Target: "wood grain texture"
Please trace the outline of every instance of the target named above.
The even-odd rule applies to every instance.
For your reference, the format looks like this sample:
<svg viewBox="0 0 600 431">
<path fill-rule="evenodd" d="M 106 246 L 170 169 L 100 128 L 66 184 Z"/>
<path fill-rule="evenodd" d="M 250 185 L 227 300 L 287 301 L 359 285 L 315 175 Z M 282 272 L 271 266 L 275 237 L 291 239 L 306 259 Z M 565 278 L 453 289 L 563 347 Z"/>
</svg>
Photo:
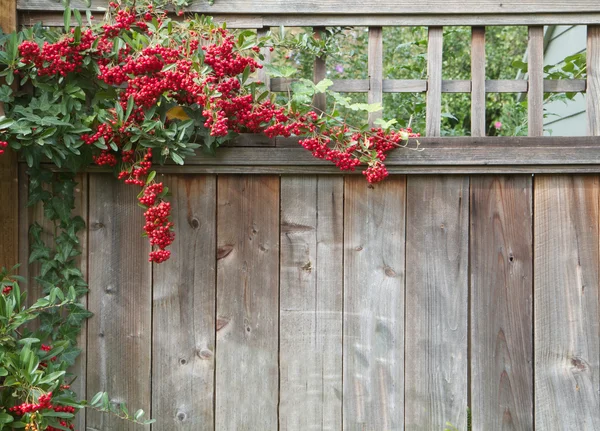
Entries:
<svg viewBox="0 0 600 431">
<path fill-rule="evenodd" d="M 405 426 L 407 430 L 442 430 L 448 421 L 459 429 L 466 429 L 468 351 L 467 347 L 468 301 L 468 234 L 469 212 L 469 178 L 465 176 L 409 176 L 407 182 L 407 223 L 406 252 L 406 289 Z"/>
<path fill-rule="evenodd" d="M 383 33 L 381 27 L 369 27 L 368 48 L 368 71 L 369 81 L 368 104 L 383 103 Z M 369 124 L 373 126 L 375 121 L 383 117 L 383 110 L 369 113 L 368 118 Z"/>
<path fill-rule="evenodd" d="M 327 74 L 326 57 L 316 57 L 314 61 L 313 70 L 313 82 L 317 83 L 321 81 L 326 78 Z M 326 111 L 326 96 L 325 92 L 320 94 L 315 94 L 313 98 L 313 104 L 317 110 Z M 316 39 L 321 39 L 321 32 L 325 30 L 325 28 L 319 27 L 314 27 L 314 35 Z"/>
<path fill-rule="evenodd" d="M 505 0 L 501 3 L 496 0 L 422 0 L 418 2 L 400 2 L 393 0 L 382 0 L 378 2 L 375 11 L 372 5 L 359 0 L 322 0 L 316 3 L 309 0 L 290 2 L 279 0 L 222 0 L 211 5 L 205 0 L 195 0 L 189 10 L 210 14 L 230 13 L 237 14 L 249 13 L 280 14 L 348 14 L 352 15 L 371 14 L 465 14 L 501 14 L 540 13 L 568 13 L 579 12 L 596 13 L 600 12 L 600 5 L 594 0 L 572 0 L 567 4 L 561 1 L 553 0 Z M 59 10 L 59 6 L 52 0 L 21 0 L 18 3 L 19 9 Z M 95 0 L 91 2 L 93 9 L 106 5 L 107 1 Z M 85 8 L 85 3 L 81 0 L 72 2 L 72 7 Z"/>
<path fill-rule="evenodd" d="M 542 136 L 544 127 L 543 110 L 544 74 L 543 68 L 544 66 L 544 48 L 543 44 L 544 30 L 542 26 L 529 26 L 528 57 L 528 136 Z"/>
<path fill-rule="evenodd" d="M 586 95 L 587 109 L 588 135 L 600 136 L 600 26 L 587 26 L 587 50 L 586 54 L 587 74 L 587 86 L 588 90 Z"/>
<path fill-rule="evenodd" d="M 18 234 L 19 214 L 19 203 L 18 166 L 16 153 L 11 149 L 6 149 L 4 154 L 0 155 L 0 267 L 11 268 L 18 263 L 19 253 L 19 238 Z M 0 27 L 4 33 L 9 33 L 16 30 L 16 0 L 0 0 Z M 0 116 L 4 116 L 4 108 L 2 103 L 0 103 Z M 0 83 L 4 83 L 3 79 Z"/>
<path fill-rule="evenodd" d="M 151 403 L 151 326 L 152 310 L 151 266 L 148 260 L 149 245 L 142 235 L 143 210 L 137 206 L 136 196 L 139 191 L 116 180 L 112 175 L 96 174 L 89 177 L 89 282 L 88 307 L 95 315 L 88 321 L 87 382 L 87 400 L 99 391 L 107 391 L 115 403 L 125 402 L 133 408 L 140 408 L 150 413 Z M 87 431 L 106 430 L 132 431 L 137 429 L 137 425 L 126 423 L 114 416 L 91 411 L 87 412 Z"/>
<path fill-rule="evenodd" d="M 71 385 L 71 389 L 82 398 L 86 396 L 87 390 L 87 321 L 83 321 L 81 331 L 77 338 L 77 347 L 81 349 L 81 353 L 76 360 L 73 366 L 69 369 L 69 373 L 77 377 Z M 84 173 L 76 176 L 77 185 L 74 190 L 75 194 L 75 207 L 73 210 L 73 215 L 82 217 L 86 224 L 86 228 L 89 224 L 89 220 L 88 216 L 89 212 L 88 202 L 89 190 L 89 175 Z M 81 254 L 76 261 L 86 281 L 89 282 L 88 271 L 88 234 L 87 229 L 82 229 L 78 236 L 81 248 Z M 85 429 L 87 410 L 82 408 L 77 414 L 73 423 L 77 429 Z M 79 300 L 87 309 L 88 305 L 88 298 L 86 294 Z"/>
<path fill-rule="evenodd" d="M 405 177 L 393 177 L 373 186 L 360 177 L 345 177 L 344 266 L 344 339 L 343 358 L 344 392 L 343 423 L 346 430 L 403 430 L 404 400 L 404 276 L 405 203 L 406 183 Z"/>
<path fill-rule="evenodd" d="M 503 92 L 514 93 L 526 93 L 528 90 L 528 82 L 523 79 L 518 80 L 486 80 L 485 85 L 485 91 L 488 93 L 492 93 L 496 92 L 499 93 Z"/>
<path fill-rule="evenodd" d="M 472 84 L 470 80 L 443 80 L 441 90 L 442 93 L 471 93 Z"/>
<path fill-rule="evenodd" d="M 384 79 L 382 85 L 382 91 L 385 92 L 426 92 L 427 90 L 427 80 L 410 80 L 388 79 Z"/>
<path fill-rule="evenodd" d="M 427 91 L 427 80 L 382 79 L 382 93 L 418 93 Z M 528 81 L 521 79 L 516 80 L 485 80 L 485 92 L 490 93 L 528 93 Z M 546 79 L 543 84 L 545 92 L 585 92 L 587 87 L 586 80 L 554 80 Z M 365 93 L 369 91 L 369 79 L 340 79 L 333 81 L 333 85 L 329 88 L 333 91 Z M 472 93 L 472 84 L 470 80 L 442 80 L 441 93 Z M 291 89 L 290 84 L 296 80 L 289 78 L 275 78 L 271 80 L 272 86 L 271 91 L 286 92 Z"/>
<path fill-rule="evenodd" d="M 471 135 L 478 137 L 486 136 L 486 83 L 485 79 L 486 67 L 485 34 L 485 27 L 473 27 L 471 41 L 471 74 L 472 78 L 471 101 Z"/>
<path fill-rule="evenodd" d="M 152 403 L 152 414 L 158 421 L 151 427 L 155 430 L 181 430 L 198 431 L 214 429 L 214 379 L 216 271 L 216 176 L 178 176 L 170 175 L 156 179 L 167 184 L 173 195 L 169 199 L 173 206 L 173 219 L 176 238 L 171 248 L 172 256 L 168 262 L 155 266 L 153 273 Z"/>
<path fill-rule="evenodd" d="M 440 136 L 441 124 L 441 102 L 443 41 L 443 27 L 430 27 L 428 33 L 427 73 L 428 73 L 427 85 L 426 108 L 426 137 L 435 137 Z"/>
<path fill-rule="evenodd" d="M 342 418 L 342 304 L 343 260 L 343 177 L 285 176 L 281 178 L 281 205 L 280 334 L 280 393 L 279 430 L 340 430 Z"/>
<path fill-rule="evenodd" d="M 278 382 L 279 246 L 279 178 L 272 176 L 220 176 L 218 180 L 217 255 L 217 335 L 216 362 L 216 430 L 277 430 Z"/>
<path fill-rule="evenodd" d="M 600 357 L 598 309 L 598 245 L 599 241 L 598 222 L 598 194 L 600 190 L 598 176 L 536 176 L 535 181 L 534 231 L 535 235 L 534 287 L 535 403 L 535 429 L 600 430 L 600 397 L 598 390 L 600 383 Z"/>
<path fill-rule="evenodd" d="M 470 224 L 471 366 L 471 407 L 474 430 L 533 430 L 533 322 L 532 317 L 533 283 L 532 176 L 471 176 Z"/>
<path fill-rule="evenodd" d="M 271 79 L 264 68 L 262 68 L 257 71 L 257 79 L 265 84 L 266 89 L 271 90 Z M 261 53 L 264 57 L 262 64 L 269 64 L 271 59 L 271 53 L 270 49 L 266 48 L 262 48 Z M 269 30 L 261 28 L 257 30 L 257 38 L 267 37 Z"/>
<path fill-rule="evenodd" d="M 418 26 L 460 26 L 535 25 L 600 25 L 600 13 L 571 13 L 567 14 L 547 13 L 478 14 L 469 13 L 451 14 L 442 13 L 416 14 L 387 14 L 381 15 L 372 13 L 356 15 L 351 15 L 338 13 L 334 14 L 262 14 L 258 12 L 238 14 L 234 13 L 217 13 L 210 11 L 216 23 L 226 22 L 228 28 L 247 28 L 251 29 L 266 28 L 283 25 L 288 27 L 317 26 Z M 40 21 L 47 26 L 64 26 L 62 8 L 57 8 L 57 3 L 52 4 L 55 9 L 49 10 L 23 9 L 29 7 L 29 3 L 24 3 L 18 14 L 19 23 L 23 25 L 32 25 Z M 94 16 L 99 20 L 104 15 L 100 12 L 94 12 Z"/>
<path fill-rule="evenodd" d="M 560 137 L 520 138 L 485 138 L 465 137 L 463 138 L 420 138 L 421 150 L 400 149 L 390 152 L 386 160 L 386 166 L 445 165 L 485 166 L 490 165 L 523 165 L 600 164 L 600 137 L 582 137 L 565 139 Z M 293 138 L 286 142 L 296 148 L 219 148 L 214 156 L 201 154 L 186 158 L 187 165 L 275 166 L 330 166 L 330 162 L 314 158 L 310 152 L 300 147 Z"/>
<path fill-rule="evenodd" d="M 586 80 L 579 79 L 569 80 L 558 80 L 544 79 L 544 92 L 554 92 L 558 93 L 563 92 L 585 92 L 587 89 L 587 85 Z"/>
</svg>

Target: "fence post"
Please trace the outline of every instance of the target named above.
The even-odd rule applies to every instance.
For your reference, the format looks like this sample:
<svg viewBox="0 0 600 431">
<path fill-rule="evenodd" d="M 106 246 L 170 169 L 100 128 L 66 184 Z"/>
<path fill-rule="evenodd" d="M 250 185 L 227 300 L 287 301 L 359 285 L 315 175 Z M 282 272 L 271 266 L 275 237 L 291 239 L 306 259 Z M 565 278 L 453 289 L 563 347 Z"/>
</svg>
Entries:
<svg viewBox="0 0 600 431">
<path fill-rule="evenodd" d="M 442 72 L 443 36 L 443 27 L 430 27 L 428 33 L 428 48 L 427 61 L 428 75 L 426 105 L 426 137 L 439 137 L 441 132 Z"/>
<path fill-rule="evenodd" d="M 543 117 L 544 77 L 543 69 L 544 65 L 543 26 L 529 26 L 528 58 L 528 74 L 529 78 L 528 93 L 528 135 L 534 137 L 543 135 L 544 120 Z"/>
<path fill-rule="evenodd" d="M 485 39 L 485 27 L 472 27 L 471 70 L 472 79 L 471 94 L 471 135 L 475 137 L 482 137 L 486 135 L 486 91 L 485 86 L 486 62 Z"/>
<path fill-rule="evenodd" d="M 11 150 L 8 150 L 0 156 L 0 267 L 4 266 L 9 268 L 16 264 L 18 259 L 18 170 L 17 158 L 15 152 Z M 0 0 L 0 26 L 5 34 L 16 30 L 16 0 Z M 0 103 L 0 116 L 4 116 L 4 107 Z"/>
<path fill-rule="evenodd" d="M 600 26 L 587 25 L 587 90 L 586 94 L 587 104 L 588 126 L 588 135 L 595 136 L 600 136 Z"/>
<path fill-rule="evenodd" d="M 370 104 L 383 102 L 382 96 L 383 78 L 383 36 L 381 27 L 369 27 L 368 52 L 368 76 L 369 82 L 368 103 Z M 378 111 L 369 114 L 369 124 L 373 127 L 375 120 L 383 117 L 383 111 Z"/>
</svg>

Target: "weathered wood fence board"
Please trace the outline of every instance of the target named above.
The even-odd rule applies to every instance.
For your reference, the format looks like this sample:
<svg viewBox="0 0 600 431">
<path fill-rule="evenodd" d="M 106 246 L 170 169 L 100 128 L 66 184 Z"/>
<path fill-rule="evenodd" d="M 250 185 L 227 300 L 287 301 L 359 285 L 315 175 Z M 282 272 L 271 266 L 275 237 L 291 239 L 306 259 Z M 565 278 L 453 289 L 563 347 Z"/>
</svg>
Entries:
<svg viewBox="0 0 600 431">
<path fill-rule="evenodd" d="M 342 304 L 343 178 L 298 176 L 281 178 L 280 295 L 280 391 L 279 430 L 315 429 L 334 430 L 341 428 L 342 410 Z"/>
<path fill-rule="evenodd" d="M 468 326 L 468 258 L 469 176 L 412 176 L 408 178 L 407 195 L 406 282 L 406 345 L 405 349 L 406 427 L 410 430 L 424 430 L 442 429 L 448 420 L 460 429 L 466 429 L 466 416 L 468 372 L 467 336 Z"/>
<path fill-rule="evenodd" d="M 474 430 L 498 430 L 502 429 L 533 430 L 533 397 L 532 282 L 533 271 L 532 236 L 532 176 L 472 176 L 471 181 L 470 245 L 471 383 L 471 406 L 473 417 Z"/>
<path fill-rule="evenodd" d="M 178 210 L 174 219 L 176 240 L 172 247 L 173 265 L 157 265 L 153 270 L 152 355 L 152 392 L 162 394 L 152 398 L 152 413 L 157 419 L 155 429 L 196 431 L 214 423 L 214 379 L 216 272 L 216 176 L 179 176 L 169 175 L 162 179 L 173 193 L 171 202 Z"/>
<path fill-rule="evenodd" d="M 376 187 L 370 186 L 362 177 L 348 177 L 345 182 L 344 235 L 344 380 L 343 406 L 344 430 L 369 430 L 402 429 L 404 412 L 404 306 L 405 218 L 406 182 L 404 177 L 392 178 Z"/>
<path fill-rule="evenodd" d="M 279 281 L 279 178 L 271 176 L 223 176 L 218 179 L 217 236 L 217 312 L 216 383 L 216 429 L 231 430 L 263 430 L 276 429 L 278 422 L 278 403 Z"/>
<path fill-rule="evenodd" d="M 88 306 L 95 316 L 88 322 L 87 369 L 87 393 L 88 399 L 98 391 L 108 391 L 114 403 L 126 402 L 149 412 L 151 408 L 152 286 L 152 268 L 147 258 L 148 247 L 147 240 L 140 234 L 140 227 L 143 219 L 136 203 L 137 189 L 116 181 L 109 175 L 92 175 L 89 181 L 89 211 L 88 230 L 89 240 L 88 269 L 90 289 L 88 296 Z M 87 430 L 134 430 L 136 425 L 124 423 L 114 416 L 89 411 L 87 417 Z"/>
<path fill-rule="evenodd" d="M 541 176 L 535 178 L 534 241 L 534 297 L 535 417 L 536 429 L 600 430 L 600 395 L 598 391 L 600 384 L 600 336 L 598 307 L 599 259 L 598 205 L 599 179 L 595 176 Z"/>
<path fill-rule="evenodd" d="M 422 0 L 418 2 L 409 2 L 393 0 L 379 0 L 376 5 L 357 0 L 323 0 L 316 2 L 305 0 L 291 2 L 284 0 L 221 0 L 210 6 L 206 0 L 196 0 L 189 9 L 205 13 L 222 14 L 254 14 L 258 13 L 269 14 L 330 14 L 363 15 L 375 14 L 379 15 L 392 14 L 494 14 L 498 15 L 509 14 L 540 13 L 595 13 L 600 12 L 600 7 L 595 0 L 571 0 L 567 3 L 555 0 L 531 0 L 527 1 L 507 0 L 500 2 L 496 0 Z M 61 4 L 51 0 L 18 0 L 18 9 L 43 10 L 61 10 Z M 106 7 L 108 1 L 92 0 L 92 8 L 96 9 L 100 6 Z M 72 6 L 85 8 L 85 2 L 80 0 L 72 1 Z"/>
</svg>

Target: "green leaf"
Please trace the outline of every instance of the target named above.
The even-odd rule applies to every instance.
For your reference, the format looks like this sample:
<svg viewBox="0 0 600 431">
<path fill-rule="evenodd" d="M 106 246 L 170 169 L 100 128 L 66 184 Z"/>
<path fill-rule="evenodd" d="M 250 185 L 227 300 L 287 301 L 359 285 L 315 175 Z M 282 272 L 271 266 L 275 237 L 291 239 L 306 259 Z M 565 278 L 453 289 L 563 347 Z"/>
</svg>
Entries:
<svg viewBox="0 0 600 431">
<path fill-rule="evenodd" d="M 101 400 L 103 396 L 104 392 L 99 392 L 92 398 L 91 402 L 90 400 L 91 405 L 97 405 Z"/>
<path fill-rule="evenodd" d="M 184 161 L 183 158 L 176 153 L 175 152 L 171 152 L 170 155 L 171 159 L 176 163 L 180 165 L 184 165 Z"/>
<path fill-rule="evenodd" d="M 315 85 L 315 89 L 320 93 L 322 93 L 326 92 L 327 89 L 333 85 L 333 81 L 332 81 L 329 79 L 324 79 Z"/>
<path fill-rule="evenodd" d="M 128 100 L 125 114 L 124 119 L 125 123 L 127 121 L 135 105 L 134 97 L 132 96 L 130 96 Z"/>
<path fill-rule="evenodd" d="M 3 116 L 1 117 L 0 118 L 0 130 L 8 129 L 9 128 L 15 123 L 14 120 L 11 119 L 4 116 Z"/>
<path fill-rule="evenodd" d="M 69 33 L 70 31 L 71 10 L 72 9 L 68 6 L 67 6 L 65 7 L 64 16 L 64 28 L 66 33 Z"/>
<path fill-rule="evenodd" d="M 74 9 L 73 12 L 73 14 L 77 22 L 79 27 L 80 27 L 83 25 L 82 22 L 82 18 L 80 13 L 78 9 Z M 81 29 L 79 28 L 80 33 L 81 31 Z M 77 29 L 76 30 L 77 32 Z"/>
<path fill-rule="evenodd" d="M 139 410 L 138 409 L 134 415 L 134 418 L 136 421 L 140 419 L 144 416 L 145 413 L 144 410 L 140 409 Z"/>
<path fill-rule="evenodd" d="M 150 184 L 154 179 L 156 175 L 156 171 L 151 171 L 148 176 L 147 181 L 146 179 L 146 184 Z"/>
<path fill-rule="evenodd" d="M 271 64 L 264 64 L 263 68 L 269 76 L 274 77 L 279 77 L 288 78 L 293 76 L 298 70 L 294 67 L 284 65 L 282 66 L 278 66 Z"/>
<path fill-rule="evenodd" d="M 7 424 L 13 422 L 14 418 L 10 415 L 6 413 L 0 413 L 0 424 Z"/>
<path fill-rule="evenodd" d="M 44 417 L 53 417 L 64 418 L 69 419 L 74 417 L 74 414 L 65 412 L 58 412 L 51 410 L 45 410 L 41 412 Z"/>
<path fill-rule="evenodd" d="M 63 376 L 67 372 L 63 371 L 57 371 L 52 373 L 51 373 L 42 378 L 39 382 L 39 384 L 51 383 Z"/>
</svg>

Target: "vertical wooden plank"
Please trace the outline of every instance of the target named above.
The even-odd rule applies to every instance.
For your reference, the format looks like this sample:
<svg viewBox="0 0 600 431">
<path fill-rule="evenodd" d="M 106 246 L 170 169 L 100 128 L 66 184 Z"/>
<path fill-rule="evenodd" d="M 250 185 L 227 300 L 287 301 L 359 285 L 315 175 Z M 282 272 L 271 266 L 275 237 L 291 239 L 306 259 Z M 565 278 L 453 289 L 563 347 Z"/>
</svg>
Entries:
<svg viewBox="0 0 600 431">
<path fill-rule="evenodd" d="M 317 83 L 326 78 L 327 71 L 326 66 L 326 58 L 316 57 L 314 62 L 313 79 L 314 82 Z M 325 111 L 326 109 L 326 94 L 316 94 L 313 99 L 313 104 L 318 110 Z M 321 31 L 325 31 L 325 28 L 321 27 L 314 27 L 314 34 L 316 39 L 321 39 Z"/>
<path fill-rule="evenodd" d="M 486 98 L 485 85 L 486 63 L 485 38 L 485 27 L 472 27 L 471 56 L 471 74 L 472 78 L 471 101 L 471 135 L 475 137 L 482 137 L 486 135 Z"/>
<path fill-rule="evenodd" d="M 88 274 L 88 236 L 87 225 L 89 224 L 88 215 L 88 193 L 89 175 L 84 173 L 76 176 L 77 185 L 75 188 L 75 207 L 73 211 L 73 215 L 82 217 L 86 224 L 86 229 L 82 230 L 78 235 L 81 247 L 81 256 L 77 257 L 77 262 L 86 281 L 89 281 Z M 82 399 L 86 396 L 87 376 L 87 320 L 82 325 L 81 331 L 77 338 L 77 346 L 81 349 L 81 353 L 69 371 L 78 378 L 71 384 L 71 389 Z M 74 422 L 75 428 L 83 430 L 85 429 L 87 410 L 82 408 L 77 415 Z M 87 294 L 79 300 L 86 308 L 88 304 L 87 298 Z"/>
<path fill-rule="evenodd" d="M 543 88 L 544 74 L 543 70 L 544 64 L 544 41 L 543 26 L 529 26 L 528 56 L 528 132 L 529 136 L 543 136 L 543 96 L 544 92 Z"/>
<path fill-rule="evenodd" d="M 302 431 L 312 429 L 341 431 L 342 394 L 342 357 L 343 209 L 343 178 L 339 176 L 284 176 L 281 180 L 281 205 L 280 360 L 280 394 L 279 429 Z"/>
<path fill-rule="evenodd" d="M 596 136 L 600 136 L 600 26 L 587 25 L 587 50 L 586 54 L 587 70 L 587 90 L 586 95 L 587 105 L 588 135 Z"/>
<path fill-rule="evenodd" d="M 427 65 L 428 75 L 426 105 L 426 135 L 429 137 L 435 137 L 440 136 L 441 124 L 442 68 L 443 40 L 443 27 L 430 27 L 428 31 L 428 44 Z"/>
<path fill-rule="evenodd" d="M 88 341 L 87 398 L 90 399 L 97 391 L 107 391 L 115 403 L 125 402 L 133 409 L 141 408 L 150 413 L 151 403 L 150 369 L 151 365 L 151 326 L 152 304 L 151 265 L 148 261 L 149 246 L 146 238 L 141 235 L 143 220 L 143 210 L 137 206 L 136 196 L 140 189 L 119 182 L 112 175 L 94 174 L 89 179 L 89 281 L 88 308 L 95 314 L 88 322 Z M 86 430 L 137 430 L 137 426 L 122 421 L 111 415 L 88 411 Z"/>
<path fill-rule="evenodd" d="M 279 276 L 279 178 L 275 176 L 220 176 L 218 181 L 217 254 L 217 338 L 216 361 L 216 430 L 276 430 L 278 425 L 278 352 Z"/>
<path fill-rule="evenodd" d="M 265 69 L 263 68 L 257 71 L 258 80 L 264 83 L 267 89 L 270 89 L 270 78 Z M 263 48 L 261 52 L 264 57 L 263 65 L 270 63 L 271 57 L 271 51 L 267 48 Z M 262 28 L 257 30 L 257 37 L 261 38 L 266 36 L 269 32 L 269 28 Z"/>
<path fill-rule="evenodd" d="M 383 99 L 383 42 L 382 27 L 369 27 L 368 52 L 368 71 L 369 81 L 368 104 L 382 103 Z M 383 113 L 380 109 L 380 111 L 369 113 L 368 122 L 373 127 L 375 120 L 383 117 Z"/>
<path fill-rule="evenodd" d="M 171 248 L 172 256 L 171 261 L 155 266 L 153 271 L 152 390 L 152 413 L 157 421 L 152 427 L 156 430 L 178 430 L 201 431 L 214 429 L 214 378 L 216 271 L 216 176 L 167 175 L 159 180 L 167 184 L 172 194 L 171 200 L 174 210 L 173 217 L 176 239 Z"/>
<path fill-rule="evenodd" d="M 19 257 L 19 238 L 18 234 L 19 214 L 18 212 L 19 208 L 18 167 L 16 153 L 10 149 L 6 149 L 5 153 L 0 156 L 0 267 L 12 268 L 16 263 Z M 16 16 L 16 0 L 0 0 L 0 27 L 4 33 L 9 33 L 15 30 L 17 25 Z M 4 115 L 4 111 L 3 104 L 0 103 L 0 117 Z"/>
<path fill-rule="evenodd" d="M 347 176 L 345 180 L 344 267 L 344 337 L 343 366 L 344 370 L 343 417 L 344 430 L 403 430 L 404 402 L 404 320 L 405 206 L 406 178 L 402 176 L 391 177 L 374 186 L 368 184 L 362 177 Z"/>
<path fill-rule="evenodd" d="M 470 248 L 471 322 L 471 403 L 473 429 L 478 431 L 507 429 L 524 431 L 533 429 L 533 404 L 532 285 L 533 281 L 532 218 L 532 176 L 471 176 Z"/>
<path fill-rule="evenodd" d="M 468 256 L 469 178 L 465 176 L 410 176 L 407 185 L 406 299 L 405 396 L 406 421 L 405 425 L 407 430 L 440 430 L 449 422 L 459 429 L 466 429 L 467 387 Z"/>
<path fill-rule="evenodd" d="M 536 430 L 557 429 L 590 431 L 600 429 L 600 368 L 598 266 L 599 253 L 598 206 L 599 178 L 595 176 L 565 176 L 535 176 L 534 239 L 534 288 L 535 426 Z"/>
</svg>

